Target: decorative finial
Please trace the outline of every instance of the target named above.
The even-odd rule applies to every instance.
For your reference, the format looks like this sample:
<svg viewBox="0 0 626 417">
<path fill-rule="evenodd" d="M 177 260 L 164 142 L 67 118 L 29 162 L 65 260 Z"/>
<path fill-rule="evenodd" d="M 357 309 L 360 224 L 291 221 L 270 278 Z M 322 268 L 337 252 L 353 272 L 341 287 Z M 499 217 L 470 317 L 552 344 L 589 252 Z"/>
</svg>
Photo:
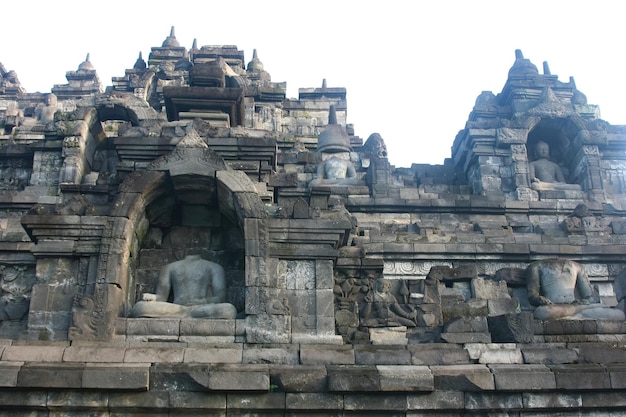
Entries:
<svg viewBox="0 0 626 417">
<path fill-rule="evenodd" d="M 170 34 L 163 43 L 161 47 L 179 47 L 180 45 L 176 38 L 175 34 L 175 30 L 174 26 L 172 26 L 170 32 Z"/>
<path fill-rule="evenodd" d="M 253 58 L 251 59 L 258 59 L 257 51 L 256 47 L 254 50 L 253 48 Z"/>
<path fill-rule="evenodd" d="M 331 125 L 336 125 L 337 123 L 337 119 L 335 105 L 330 105 L 329 112 L 329 119 L 328 124 Z"/>
<path fill-rule="evenodd" d="M 91 71 L 95 70 L 94 66 L 93 65 L 90 61 L 90 55 L 88 52 L 85 59 L 79 66 L 78 69 L 79 71 L 84 70 L 82 71 L 88 70 L 86 71 Z"/>
<path fill-rule="evenodd" d="M 194 38 L 191 49 L 194 50 L 198 49 L 197 48 L 197 40 L 198 39 Z"/>
<path fill-rule="evenodd" d="M 544 75 L 551 75 L 550 69 L 547 61 L 544 61 L 543 64 L 543 71 Z"/>
<path fill-rule="evenodd" d="M 576 85 L 575 80 L 573 76 L 570 76 L 569 79 L 569 81 L 573 88 L 576 89 Z"/>
<path fill-rule="evenodd" d="M 522 53 L 521 49 L 516 49 L 515 52 L 516 61 L 518 59 L 524 59 L 523 53 Z"/>
<path fill-rule="evenodd" d="M 142 52 L 140 50 L 139 55 L 135 63 L 133 68 L 136 69 L 141 70 L 146 69 L 147 66 L 142 56 Z"/>
<path fill-rule="evenodd" d="M 325 89 L 327 88 L 327 82 L 325 78 L 324 77 L 322 84 L 322 88 Z"/>
</svg>

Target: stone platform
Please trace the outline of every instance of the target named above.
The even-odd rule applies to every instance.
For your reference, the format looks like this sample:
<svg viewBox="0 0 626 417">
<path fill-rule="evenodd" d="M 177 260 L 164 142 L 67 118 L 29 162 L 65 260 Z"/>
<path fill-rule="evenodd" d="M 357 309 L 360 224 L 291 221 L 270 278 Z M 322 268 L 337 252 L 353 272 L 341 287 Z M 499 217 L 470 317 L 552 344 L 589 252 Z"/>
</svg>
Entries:
<svg viewBox="0 0 626 417">
<path fill-rule="evenodd" d="M 348 345 L 344 346 L 280 344 L 256 345 L 237 343 L 214 344 L 171 342 L 53 342 L 4 340 L 0 350 L 0 412 L 8 416 L 84 416 L 179 415 L 332 416 L 354 415 L 405 416 L 437 415 L 454 416 L 532 416 L 548 415 L 617 416 L 626 414 L 626 349 L 622 343 L 576 342 L 518 344 L 511 343 L 423 344 L 400 346 Z"/>
</svg>

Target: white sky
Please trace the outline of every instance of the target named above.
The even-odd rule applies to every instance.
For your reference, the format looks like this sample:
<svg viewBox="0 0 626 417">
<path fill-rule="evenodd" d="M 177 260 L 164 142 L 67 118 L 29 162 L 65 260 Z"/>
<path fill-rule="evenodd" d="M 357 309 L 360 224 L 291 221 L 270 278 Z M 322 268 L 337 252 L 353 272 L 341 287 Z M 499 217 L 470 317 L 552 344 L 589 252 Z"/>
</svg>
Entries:
<svg viewBox="0 0 626 417">
<path fill-rule="evenodd" d="M 450 154 L 450 149 L 457 132 L 463 128 L 477 96 L 484 90 L 500 93 L 514 60 L 514 50 L 519 49 L 542 71 L 542 61 L 548 61 L 551 71 L 563 81 L 574 75 L 578 89 L 586 95 L 589 103 L 601 105 L 602 118 L 613 124 L 626 124 L 626 110 L 622 102 L 626 95 L 626 56 L 623 45 L 626 30 L 621 2 L 610 0 L 581 1 L 535 0 L 516 2 L 505 0 L 372 1 L 324 0 L 305 2 L 290 0 L 189 1 L 185 2 L 116 0 L 99 3 L 103 8 L 81 0 L 33 0 L 13 2 L 3 9 L 0 61 L 8 71 L 14 69 L 27 92 L 49 92 L 54 84 L 66 84 L 65 72 L 76 69 L 88 52 L 102 83 L 108 87 L 113 76 L 123 76 L 125 69 L 132 67 L 140 51 L 147 62 L 151 47 L 160 46 L 173 25 L 180 45 L 190 48 L 194 39 L 201 45 L 237 45 L 249 62 L 255 47 L 265 68 L 276 82 L 287 81 L 288 97 L 296 98 L 300 87 L 320 87 L 325 77 L 329 87 L 346 87 L 348 96 L 348 123 L 354 124 L 356 134 L 365 140 L 372 132 L 379 132 L 386 141 L 391 164 L 409 167 L 413 163 L 441 164 Z"/>
</svg>

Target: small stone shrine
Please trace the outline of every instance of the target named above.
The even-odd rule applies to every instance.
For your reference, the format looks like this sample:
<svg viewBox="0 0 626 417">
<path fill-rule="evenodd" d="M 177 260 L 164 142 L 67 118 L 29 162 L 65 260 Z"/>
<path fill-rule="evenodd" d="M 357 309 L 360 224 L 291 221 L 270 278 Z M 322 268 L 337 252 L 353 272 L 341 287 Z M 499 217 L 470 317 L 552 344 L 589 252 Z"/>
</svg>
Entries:
<svg viewBox="0 0 626 417">
<path fill-rule="evenodd" d="M 8 416 L 360 416 L 625 416 L 626 410 L 626 126 L 611 126 L 577 88 L 573 78 L 563 83 L 544 63 L 542 73 L 518 50 L 501 93 L 482 92 L 443 165 L 390 166 L 384 139 L 376 132 L 363 140 L 347 122 L 347 91 L 320 81 L 321 88 L 300 88 L 298 98 L 286 98 L 286 83 L 273 81 L 256 50 L 248 63 L 237 46 L 180 46 L 173 28 L 169 36 L 104 89 L 89 58 L 66 75 L 68 84 L 52 86 L 50 93 L 28 93 L 15 74 L 0 64 L 0 279 L 0 414 Z"/>
</svg>

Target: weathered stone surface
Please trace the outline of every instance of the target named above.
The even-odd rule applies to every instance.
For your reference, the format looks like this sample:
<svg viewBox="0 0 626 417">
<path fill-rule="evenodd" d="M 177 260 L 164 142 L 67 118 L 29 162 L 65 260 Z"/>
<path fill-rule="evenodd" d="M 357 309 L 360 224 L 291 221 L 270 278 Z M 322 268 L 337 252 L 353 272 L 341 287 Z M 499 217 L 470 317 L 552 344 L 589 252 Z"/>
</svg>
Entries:
<svg viewBox="0 0 626 417">
<path fill-rule="evenodd" d="M 304 393 L 321 392 L 326 392 L 328 389 L 327 371 L 325 366 L 296 366 L 282 365 L 280 366 L 272 366 L 270 370 L 271 386 L 276 386 L 278 390 L 286 392 L 300 392 Z"/>
<path fill-rule="evenodd" d="M 583 390 L 586 389 L 606 389 L 610 388 L 610 376 L 605 367 L 597 365 L 588 365 L 568 364 L 566 365 L 555 365 L 550 367 L 556 378 L 557 389 Z"/>
<path fill-rule="evenodd" d="M 506 314 L 487 317 L 488 327 L 492 337 L 493 342 L 507 343 L 511 342 L 524 343 L 529 343 L 533 341 L 534 334 L 532 313 L 523 312 L 518 314 Z"/>
<path fill-rule="evenodd" d="M 235 320 L 213 319 L 184 319 L 180 321 L 180 336 L 235 336 Z"/>
<path fill-rule="evenodd" d="M 487 318 L 485 317 L 459 317 L 448 322 L 444 327 L 444 333 L 488 333 Z"/>
<path fill-rule="evenodd" d="M 188 363 L 210 363 L 214 364 L 225 363 L 241 363 L 243 356 L 243 346 L 240 344 L 223 344 L 218 345 L 204 345 L 201 347 L 191 347 L 185 348 L 183 362 Z"/>
<path fill-rule="evenodd" d="M 464 399 L 464 392 L 456 391 L 444 390 L 446 391 L 436 391 L 429 393 L 424 393 L 410 394 L 407 396 L 408 410 L 461 410 L 465 408 Z"/>
<path fill-rule="evenodd" d="M 18 376 L 20 369 L 24 362 L 4 362 L 0 362 L 0 387 L 13 387 L 17 386 Z"/>
<path fill-rule="evenodd" d="M 540 364 L 549 365 L 562 364 L 575 363 L 579 361 L 579 355 L 574 349 L 570 349 L 560 346 L 540 347 L 526 346 L 521 348 L 522 354 L 524 359 L 524 363 L 531 364 Z"/>
<path fill-rule="evenodd" d="M 600 344 L 593 344 L 589 345 L 585 345 L 581 346 L 577 349 L 581 362 L 588 363 L 605 364 L 626 363 L 626 348 L 618 347 L 612 347 Z"/>
<path fill-rule="evenodd" d="M 30 408 L 39 409 L 46 409 L 48 393 L 46 390 L 31 390 L 13 389 L 11 390 L 4 390 L 0 391 L 0 403 L 5 407 L 12 407 L 18 410 Z"/>
<path fill-rule="evenodd" d="M 626 386 L 626 364 L 611 364 L 606 366 L 609 373 L 611 385 L 612 388 L 617 389 L 622 388 Z"/>
<path fill-rule="evenodd" d="M 92 363 L 86 365 L 82 375 L 82 387 L 91 389 L 142 390 L 148 390 L 150 365 L 120 364 L 96 364 Z"/>
<path fill-rule="evenodd" d="M 159 412 L 159 410 L 166 410 L 169 405 L 169 395 L 162 392 L 152 391 L 146 392 L 111 392 L 109 395 L 109 407 L 112 409 L 124 409 L 128 410 L 139 409 L 143 409 L 149 412 Z"/>
<path fill-rule="evenodd" d="M 552 393 L 524 392 L 523 394 L 523 400 L 524 408 L 533 409 L 545 409 L 554 408 L 558 409 L 582 407 L 582 399 L 580 393 Z"/>
<path fill-rule="evenodd" d="M 498 316 L 508 314 L 514 314 L 520 311 L 520 304 L 518 299 L 512 298 L 501 298 L 497 299 L 488 299 L 488 306 L 489 316 Z"/>
<path fill-rule="evenodd" d="M 469 363 L 469 355 L 467 351 L 455 345 L 449 344 L 441 344 L 436 346 L 420 345 L 409 345 L 408 348 L 412 355 L 412 365 L 444 365 L 465 364 Z"/>
<path fill-rule="evenodd" d="M 232 393 L 227 396 L 227 409 L 232 410 L 247 410 L 251 409 L 262 410 L 275 410 L 280 411 L 284 410 L 286 394 L 277 392 L 275 393 L 265 393 L 261 394 L 249 393 Z"/>
<path fill-rule="evenodd" d="M 79 391 L 51 391 L 48 396 L 47 403 L 48 407 L 52 409 L 59 409 L 63 408 L 68 409 L 105 409 L 108 405 L 109 396 L 107 392 Z"/>
<path fill-rule="evenodd" d="M 90 362 L 94 363 L 98 362 L 109 363 L 116 363 L 123 362 L 126 351 L 124 347 L 108 347 L 104 345 L 100 346 L 72 346 L 65 348 L 63 355 L 63 362 Z"/>
<path fill-rule="evenodd" d="M 484 365 L 450 365 L 448 366 L 431 366 L 430 368 L 434 377 L 434 385 L 436 390 L 467 391 L 478 391 L 495 390 L 494 378 L 490 370 Z"/>
<path fill-rule="evenodd" d="M 328 383 L 329 391 L 334 392 L 357 391 L 380 391 L 380 381 L 378 369 L 374 366 L 357 365 L 351 366 L 332 365 L 328 367 Z"/>
<path fill-rule="evenodd" d="M 621 392 L 596 392 L 592 391 L 590 392 L 585 392 L 581 393 L 583 407 L 587 409 L 600 408 L 607 408 L 620 410 L 615 412 L 618 416 L 620 412 L 624 413 L 620 408 L 626 407 L 626 399 Z"/>
<path fill-rule="evenodd" d="M 378 365 L 380 387 L 381 391 L 432 391 L 434 388 L 434 379 L 432 373 L 429 368 L 425 366 L 393 365 Z"/>
<path fill-rule="evenodd" d="M 556 388 L 556 383 L 555 376 L 549 368 L 543 365 L 488 365 L 494 375 L 495 386 L 496 390 L 508 391 L 506 390 L 523 391 L 551 390 Z"/>
<path fill-rule="evenodd" d="M 508 290 L 506 281 L 498 281 L 486 280 L 482 278 L 475 278 L 471 280 L 472 291 L 474 298 L 492 300 L 504 298 L 508 299 L 510 296 Z"/>
<path fill-rule="evenodd" d="M 320 393 L 287 393 L 285 398 L 287 410 L 306 410 L 307 412 L 311 412 L 315 410 L 343 410 L 344 399 L 343 395 L 338 394 Z"/>
<path fill-rule="evenodd" d="M 300 350 L 300 363 L 304 365 L 341 364 L 349 365 L 351 364 L 355 364 L 355 352 L 352 346 L 338 346 L 316 345 L 301 345 Z"/>
<path fill-rule="evenodd" d="M 22 366 L 18 374 L 18 381 L 17 385 L 20 387 L 27 387 L 77 389 L 82 387 L 82 375 L 85 365 L 76 363 L 55 364 L 43 363 L 27 363 Z"/>
<path fill-rule="evenodd" d="M 522 393 L 513 393 L 509 394 L 501 393 L 484 393 L 468 392 L 465 397 L 465 408 L 471 410 L 494 410 L 492 411 L 507 410 L 511 411 L 522 409 L 523 405 L 522 397 Z"/>
<path fill-rule="evenodd" d="M 407 410 L 407 399 L 405 395 L 389 394 L 346 394 L 344 397 L 344 410 L 351 412 L 366 411 L 375 410 L 379 412 L 399 411 L 403 411 Z"/>
<path fill-rule="evenodd" d="M 408 344 L 407 333 L 407 328 L 403 326 L 401 327 L 375 328 L 368 328 L 370 339 L 373 345 L 404 345 Z"/>
<path fill-rule="evenodd" d="M 212 390 L 239 391 L 268 391 L 270 387 L 270 377 L 268 367 L 258 365 L 254 367 L 247 366 L 225 365 L 210 370 L 208 384 L 208 388 Z"/>
<path fill-rule="evenodd" d="M 242 363 L 268 363 L 291 364 L 297 364 L 299 361 L 298 349 L 297 345 L 293 346 L 277 345 L 249 345 L 243 351 Z"/>
<path fill-rule="evenodd" d="M 149 391 L 205 391 L 208 386 L 210 367 L 211 366 L 207 364 L 185 363 L 157 363 L 150 366 L 149 379 Z"/>
<path fill-rule="evenodd" d="M 355 363 L 358 365 L 372 365 L 376 364 L 385 365 L 409 365 L 411 362 L 411 354 L 406 348 L 398 349 L 397 347 L 383 346 L 354 345 L 355 359 Z"/>
<path fill-rule="evenodd" d="M 490 333 L 456 333 L 449 332 L 445 333 L 442 333 L 441 338 L 445 341 L 449 343 L 487 343 L 491 342 L 491 337 Z"/>
<path fill-rule="evenodd" d="M 131 363 L 176 362 L 183 362 L 184 348 L 183 346 L 176 346 L 172 344 L 173 346 L 146 347 L 132 346 L 127 348 L 124 357 L 124 362 Z"/>
<path fill-rule="evenodd" d="M 209 412 L 214 413 L 221 413 L 226 407 L 226 395 L 222 394 L 199 392 L 169 392 L 169 406 L 174 409 L 180 412 L 190 412 L 195 411 L 205 413 Z"/>
<path fill-rule="evenodd" d="M 7 346 L 2 353 L 2 360 L 16 362 L 16 361 L 33 362 L 61 362 L 66 346 L 47 346 L 42 345 L 38 346 Z"/>
</svg>

